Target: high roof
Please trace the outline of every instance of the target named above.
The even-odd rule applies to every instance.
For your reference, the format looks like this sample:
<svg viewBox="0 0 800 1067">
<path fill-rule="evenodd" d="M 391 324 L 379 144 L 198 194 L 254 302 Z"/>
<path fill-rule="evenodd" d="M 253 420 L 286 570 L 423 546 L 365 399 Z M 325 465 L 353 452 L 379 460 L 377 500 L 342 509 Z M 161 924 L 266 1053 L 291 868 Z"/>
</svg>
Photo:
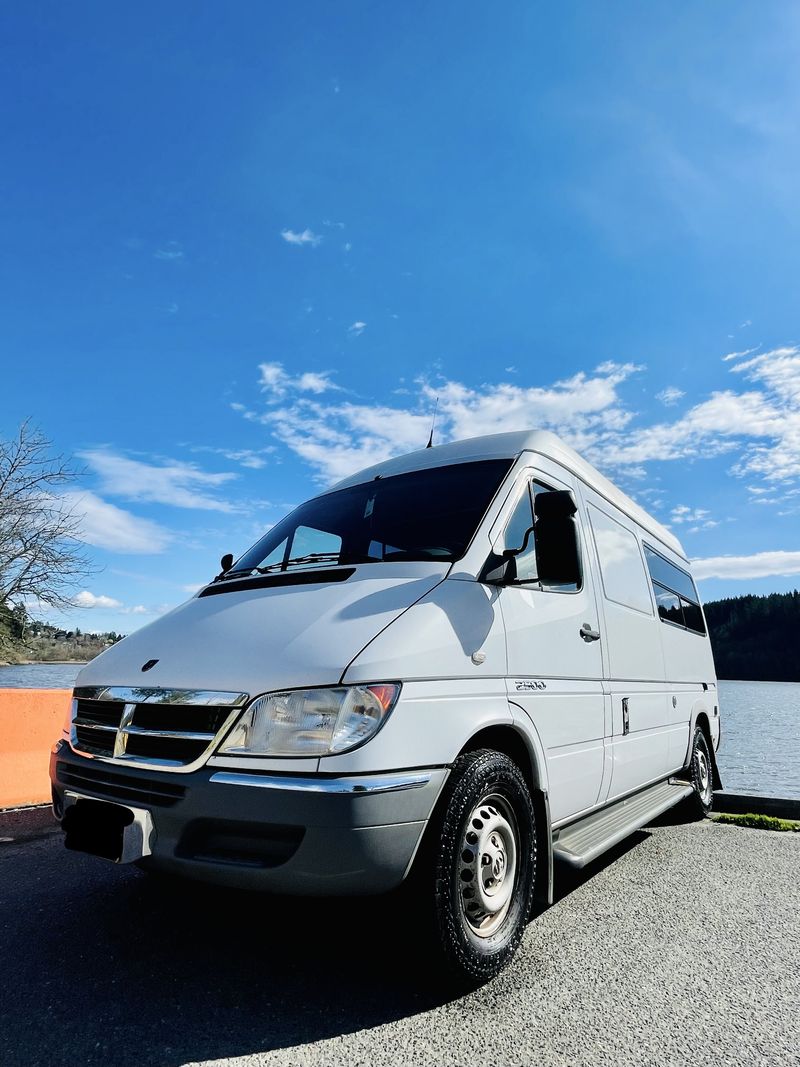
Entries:
<svg viewBox="0 0 800 1067">
<path fill-rule="evenodd" d="M 477 437 L 423 449 L 385 461 L 351 475 L 330 488 L 330 492 L 372 480 L 379 474 L 383 477 L 457 463 L 498 458 L 515 458 L 523 452 L 539 453 L 559 463 L 684 559 L 686 556 L 679 541 L 673 534 L 630 498 L 556 435 L 548 431 L 532 429 Z"/>
</svg>

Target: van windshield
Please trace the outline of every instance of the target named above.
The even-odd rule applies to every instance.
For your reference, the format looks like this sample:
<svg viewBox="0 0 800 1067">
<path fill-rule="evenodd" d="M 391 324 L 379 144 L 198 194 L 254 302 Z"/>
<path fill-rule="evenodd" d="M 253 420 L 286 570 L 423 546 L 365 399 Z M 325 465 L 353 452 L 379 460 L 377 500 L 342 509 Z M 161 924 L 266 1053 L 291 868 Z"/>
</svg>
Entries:
<svg viewBox="0 0 800 1067">
<path fill-rule="evenodd" d="M 462 557 L 512 461 L 503 459 L 458 464 L 406 473 L 367 482 L 317 497 L 298 507 L 273 528 L 224 575 L 228 578 L 299 568 L 399 561 L 425 561 L 452 562 Z"/>
</svg>

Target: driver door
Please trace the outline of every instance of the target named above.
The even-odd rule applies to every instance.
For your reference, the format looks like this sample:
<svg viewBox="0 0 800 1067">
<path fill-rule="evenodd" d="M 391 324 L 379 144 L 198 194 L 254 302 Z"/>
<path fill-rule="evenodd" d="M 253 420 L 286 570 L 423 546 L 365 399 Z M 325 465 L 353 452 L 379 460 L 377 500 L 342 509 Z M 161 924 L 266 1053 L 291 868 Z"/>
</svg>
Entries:
<svg viewBox="0 0 800 1067">
<path fill-rule="evenodd" d="M 524 551 L 516 557 L 516 581 L 500 588 L 499 598 L 507 639 L 509 699 L 523 709 L 535 725 L 545 751 L 549 781 L 551 819 L 556 823 L 569 819 L 597 804 L 604 774 L 604 720 L 603 669 L 599 618 L 582 514 L 578 510 L 573 517 L 578 554 L 578 571 L 570 582 L 540 580 L 537 564 L 534 500 L 539 494 L 568 489 L 576 506 L 580 500 L 568 473 L 542 459 L 541 466 L 525 471 L 518 484 L 515 503 L 494 550 L 499 555 L 506 549 L 520 549 L 527 531 L 534 527 Z"/>
</svg>

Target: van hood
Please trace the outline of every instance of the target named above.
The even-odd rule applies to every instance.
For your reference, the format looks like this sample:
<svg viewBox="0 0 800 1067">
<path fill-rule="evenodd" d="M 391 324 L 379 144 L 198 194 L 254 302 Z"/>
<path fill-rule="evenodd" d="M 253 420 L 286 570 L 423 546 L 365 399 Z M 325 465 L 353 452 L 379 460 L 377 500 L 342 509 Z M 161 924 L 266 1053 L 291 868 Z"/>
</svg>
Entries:
<svg viewBox="0 0 800 1067">
<path fill-rule="evenodd" d="M 385 627 L 445 578 L 449 564 L 421 562 L 417 563 L 383 563 L 358 566 L 346 581 L 309 583 L 307 571 L 303 583 L 199 595 L 101 653 L 80 672 L 75 685 L 185 688 L 254 694 L 289 688 L 338 684 L 349 663 Z M 144 674 L 142 668 L 150 660 L 158 661 Z"/>
</svg>

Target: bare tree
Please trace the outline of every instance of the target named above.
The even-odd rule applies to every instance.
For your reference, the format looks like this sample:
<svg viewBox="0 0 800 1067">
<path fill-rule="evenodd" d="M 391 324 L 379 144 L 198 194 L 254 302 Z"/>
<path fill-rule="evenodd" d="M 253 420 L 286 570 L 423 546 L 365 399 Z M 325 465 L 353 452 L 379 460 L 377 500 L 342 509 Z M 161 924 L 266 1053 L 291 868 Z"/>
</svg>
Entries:
<svg viewBox="0 0 800 1067">
<path fill-rule="evenodd" d="M 93 571 L 78 539 L 79 521 L 58 491 L 75 480 L 78 473 L 62 455 L 53 452 L 52 443 L 26 419 L 12 439 L 0 441 L 0 604 L 21 606 L 31 599 L 53 607 L 67 607 L 76 585 Z"/>
</svg>

